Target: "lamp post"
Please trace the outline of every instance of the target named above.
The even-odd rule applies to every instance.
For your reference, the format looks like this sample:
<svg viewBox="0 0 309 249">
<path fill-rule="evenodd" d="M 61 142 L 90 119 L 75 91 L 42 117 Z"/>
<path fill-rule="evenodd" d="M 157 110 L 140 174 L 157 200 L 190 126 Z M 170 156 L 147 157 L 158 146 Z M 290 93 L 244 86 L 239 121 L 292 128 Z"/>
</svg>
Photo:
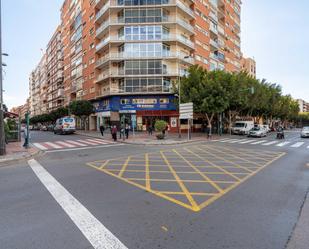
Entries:
<svg viewBox="0 0 309 249">
<path fill-rule="evenodd" d="M 0 108 L 0 155 L 5 155 L 6 153 L 5 137 L 4 124 L 4 120 L 3 101 L 3 80 L 2 69 L 3 65 L 2 60 L 2 55 L 6 55 L 7 54 L 2 54 L 2 30 L 1 25 L 2 27 L 1 18 L 1 0 L 0 1 L 0 99 L 1 103 Z"/>
</svg>

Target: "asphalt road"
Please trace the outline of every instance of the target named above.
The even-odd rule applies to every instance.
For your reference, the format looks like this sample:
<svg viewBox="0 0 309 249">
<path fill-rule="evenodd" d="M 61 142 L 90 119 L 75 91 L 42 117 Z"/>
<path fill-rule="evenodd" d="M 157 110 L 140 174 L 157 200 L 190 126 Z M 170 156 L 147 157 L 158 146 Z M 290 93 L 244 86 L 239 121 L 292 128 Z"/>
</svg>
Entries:
<svg viewBox="0 0 309 249">
<path fill-rule="evenodd" d="M 94 243 L 91 236 L 83 231 L 83 225 L 76 220 L 86 216 L 75 216 L 81 209 L 80 204 L 97 219 L 93 224 L 102 224 L 120 241 L 128 248 L 217 249 L 222 248 L 249 249 L 284 249 L 298 219 L 309 184 L 309 169 L 306 165 L 309 161 L 307 144 L 309 140 L 305 140 L 304 144 L 298 147 L 240 143 L 232 143 L 216 141 L 173 146 L 154 146 L 116 145 L 112 147 L 92 147 L 88 149 L 47 153 L 35 159 L 67 192 L 54 192 L 50 185 L 44 185 L 44 180 L 25 162 L 12 166 L 0 167 L 0 194 L 1 198 L 0 213 L 0 248 L 39 248 L 72 248 L 77 249 L 91 248 Z M 55 141 L 60 138 L 49 133 L 37 133 L 35 142 Z M 67 202 L 59 200 L 68 194 L 79 201 L 78 205 L 70 199 L 80 209 L 76 210 Z M 286 140 L 293 144 L 301 141 L 298 132 L 289 132 Z M 274 135 L 270 135 L 266 140 L 275 141 Z M 105 248 L 123 248 L 116 244 Z M 96 226 L 86 228 L 93 232 Z M 75 135 L 70 138 L 86 139 Z M 231 137 L 235 141 L 240 137 Z M 42 176 L 47 177 L 43 171 Z"/>
</svg>

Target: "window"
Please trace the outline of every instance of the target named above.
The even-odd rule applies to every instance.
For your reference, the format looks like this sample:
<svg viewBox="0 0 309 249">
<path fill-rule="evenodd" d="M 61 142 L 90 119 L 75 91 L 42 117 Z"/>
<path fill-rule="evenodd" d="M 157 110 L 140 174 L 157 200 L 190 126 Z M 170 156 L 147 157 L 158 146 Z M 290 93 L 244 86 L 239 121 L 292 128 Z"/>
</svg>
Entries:
<svg viewBox="0 0 309 249">
<path fill-rule="evenodd" d="M 90 49 L 93 49 L 94 47 L 94 43 L 91 43 L 90 45 Z"/>
<path fill-rule="evenodd" d="M 140 41 L 149 40 L 159 40 L 163 38 L 163 35 L 167 35 L 169 32 L 169 30 L 158 25 L 156 26 L 126 26 L 124 29 L 124 35 L 126 40 L 142 40 Z M 123 29 L 120 29 L 118 33 L 118 37 L 122 37 Z"/>
<path fill-rule="evenodd" d="M 163 92 L 169 92 L 170 90 L 170 79 L 168 78 L 164 79 L 160 78 L 128 78 L 124 80 L 119 80 L 119 87 L 122 93 L 123 92 L 129 92 L 127 93 L 134 92 Z"/>
<path fill-rule="evenodd" d="M 91 28 L 89 33 L 91 34 L 89 35 L 93 35 L 94 31 L 94 28 Z"/>
<path fill-rule="evenodd" d="M 165 104 L 169 103 L 169 99 L 167 98 L 163 98 L 161 99 L 160 100 L 160 104 Z"/>
<path fill-rule="evenodd" d="M 162 68 L 163 68 L 161 60 L 147 60 L 137 61 L 133 61 L 127 60 L 129 61 L 125 61 L 125 74 L 128 75 L 137 75 L 156 74 L 162 74 Z"/>
<path fill-rule="evenodd" d="M 130 102 L 130 100 L 128 99 L 121 99 L 120 102 L 122 104 L 129 104 Z"/>
</svg>

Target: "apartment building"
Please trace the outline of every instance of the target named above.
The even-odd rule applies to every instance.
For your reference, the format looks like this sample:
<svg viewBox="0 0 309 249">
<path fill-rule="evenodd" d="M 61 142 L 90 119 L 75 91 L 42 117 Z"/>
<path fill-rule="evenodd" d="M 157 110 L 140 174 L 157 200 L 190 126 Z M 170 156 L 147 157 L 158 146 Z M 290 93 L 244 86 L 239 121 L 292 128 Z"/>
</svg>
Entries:
<svg viewBox="0 0 309 249">
<path fill-rule="evenodd" d="M 18 114 L 21 119 L 24 119 L 26 114 L 26 113 L 30 111 L 30 100 L 29 98 L 25 101 L 27 102 L 23 105 L 11 108 L 10 112 L 17 114 Z"/>
<path fill-rule="evenodd" d="M 100 124 L 106 125 L 129 123 L 139 130 L 145 130 L 158 118 L 166 120 L 170 125 L 171 130 L 178 130 L 177 121 L 178 115 L 175 104 L 176 98 L 172 92 L 172 87 L 176 85 L 187 72 L 187 68 L 192 65 L 198 64 L 209 70 L 225 70 L 231 72 L 242 71 L 240 41 L 240 22 L 241 0 L 84 0 L 65 0 L 61 9 L 61 24 L 54 35 L 47 49 L 47 75 L 48 89 L 46 102 L 48 111 L 74 100 L 84 99 L 92 101 L 96 111 L 89 119 L 88 128 L 96 130 Z M 57 48 L 62 41 L 63 56 L 63 79 L 64 99 L 61 90 L 61 61 L 58 56 Z M 36 70 L 30 80 L 36 82 Z M 54 68 L 57 63 L 59 71 L 56 72 Z M 37 106 L 36 99 L 31 106 Z M 36 86 L 34 82 L 30 87 Z"/>
<path fill-rule="evenodd" d="M 256 78 L 256 63 L 254 59 L 252 58 L 244 58 L 244 56 L 241 60 L 242 70 L 245 71 L 251 76 L 255 78 Z"/>
<path fill-rule="evenodd" d="M 33 71 L 30 75 L 29 82 L 30 95 L 30 99 L 31 107 L 30 106 L 31 115 L 33 116 L 42 114 L 47 113 L 47 77 L 46 58 L 46 54 L 44 53 L 38 65 Z"/>
<path fill-rule="evenodd" d="M 299 108 L 301 113 L 305 112 L 309 112 L 309 102 L 305 102 L 307 101 L 301 99 L 297 99 L 298 105 L 299 103 Z"/>
<path fill-rule="evenodd" d="M 48 44 L 46 52 L 46 56 L 47 84 L 47 112 L 50 112 L 60 107 L 64 107 L 64 101 L 65 97 L 64 93 L 63 76 L 63 67 L 64 69 L 63 60 L 63 48 L 61 34 L 61 27 L 59 26 L 56 30 Z"/>
</svg>

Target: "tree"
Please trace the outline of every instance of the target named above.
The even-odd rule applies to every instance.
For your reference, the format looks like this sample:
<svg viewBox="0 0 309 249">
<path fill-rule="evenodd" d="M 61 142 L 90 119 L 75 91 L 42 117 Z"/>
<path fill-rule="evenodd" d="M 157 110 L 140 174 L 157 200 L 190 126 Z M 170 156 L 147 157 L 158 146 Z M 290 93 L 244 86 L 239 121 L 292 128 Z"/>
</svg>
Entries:
<svg viewBox="0 0 309 249">
<path fill-rule="evenodd" d="M 182 79 L 181 86 L 181 98 L 183 102 L 193 102 L 194 111 L 198 113 L 204 114 L 207 120 L 209 129 L 210 136 L 212 132 L 212 122 L 214 117 L 216 113 L 222 113 L 227 109 L 228 105 L 228 94 L 222 82 L 225 82 L 229 76 L 229 74 L 225 72 L 221 71 L 214 71 L 208 72 L 200 66 L 195 65 L 189 69 L 189 76 Z"/>
<path fill-rule="evenodd" d="M 88 116 L 94 113 L 94 108 L 91 102 L 90 102 L 86 100 L 78 100 L 70 103 L 69 108 L 71 113 L 76 116 L 80 118 L 82 122 L 82 127 L 85 128 L 85 122 Z"/>
</svg>

